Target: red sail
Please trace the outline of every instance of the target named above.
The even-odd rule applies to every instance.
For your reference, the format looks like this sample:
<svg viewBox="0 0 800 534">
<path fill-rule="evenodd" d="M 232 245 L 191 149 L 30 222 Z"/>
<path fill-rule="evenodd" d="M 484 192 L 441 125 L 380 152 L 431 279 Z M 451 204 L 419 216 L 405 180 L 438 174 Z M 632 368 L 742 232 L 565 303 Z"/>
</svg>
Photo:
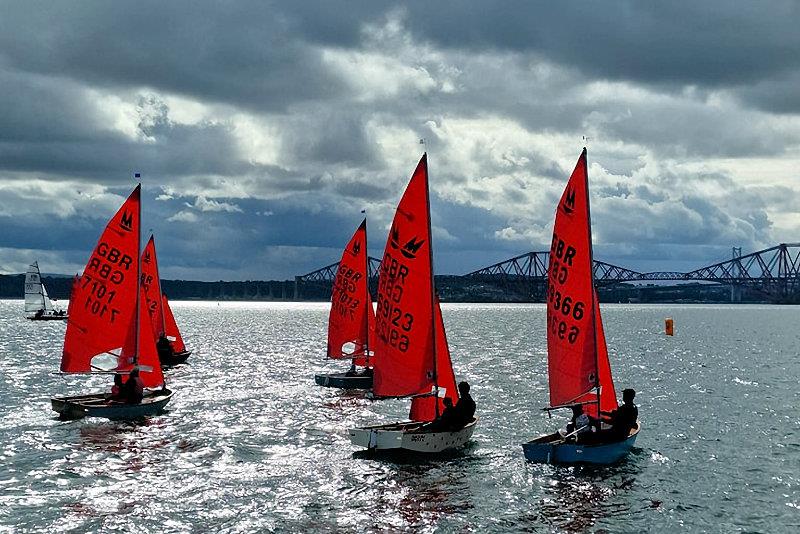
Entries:
<svg viewBox="0 0 800 534">
<path fill-rule="evenodd" d="M 123 344 L 133 315 L 138 284 L 136 263 L 139 255 L 140 215 L 140 186 L 137 186 L 119 210 L 108 223 L 95 248 L 71 297 L 72 302 L 65 337 L 60 371 L 72 373 L 89 372 L 94 369 L 112 369 L 116 367 L 116 359 Z"/>
<path fill-rule="evenodd" d="M 605 353 L 605 347 L 597 351 L 598 341 L 595 316 L 599 317 L 599 312 L 594 305 L 594 293 L 592 271 L 592 253 L 586 153 L 584 149 L 572 174 L 557 207 L 549 259 L 547 317 L 548 363 L 551 407 L 581 401 L 599 385 L 598 374 L 598 352 Z"/>
<path fill-rule="evenodd" d="M 377 396 L 404 396 L 430 392 L 436 373 L 433 357 L 433 278 L 431 258 L 427 158 L 423 155 L 397 208 L 386 245 L 380 271 L 375 329 L 375 353 L 379 355 L 375 362 L 373 392 Z"/>
<path fill-rule="evenodd" d="M 162 295 L 162 305 L 165 321 L 165 333 L 172 346 L 174 352 L 179 353 L 184 352 L 186 348 L 168 301 L 166 295 Z"/>
<path fill-rule="evenodd" d="M 437 297 L 435 305 L 436 323 L 436 349 L 438 382 L 440 391 L 444 391 L 445 396 L 450 398 L 454 405 L 459 401 L 459 395 L 454 374 L 439 301 Z M 409 418 L 415 421 L 433 421 L 437 415 L 434 397 L 430 396 L 414 397 L 412 403 Z M 444 409 L 443 398 L 438 398 L 439 410 L 440 415 Z"/>
<path fill-rule="evenodd" d="M 152 326 L 151 329 L 156 340 L 165 332 L 165 319 L 162 307 L 161 290 L 156 251 L 154 241 L 152 234 L 142 254 L 141 263 L 141 281 L 146 297 L 146 305 Z"/>
<path fill-rule="evenodd" d="M 121 353 L 119 370 L 131 370 L 136 366 L 141 371 L 139 375 L 145 387 L 152 388 L 157 388 L 165 384 L 157 351 L 149 314 L 145 304 L 145 292 L 143 286 L 140 291 L 140 303 L 138 313 L 138 325 L 135 316 L 131 318 L 126 337 Z"/>
<path fill-rule="evenodd" d="M 368 286 L 366 218 L 356 231 L 344 250 L 332 288 L 331 307 L 329 314 L 327 356 L 335 359 L 352 358 L 359 355 L 363 357 L 353 359 L 356 365 L 367 365 L 365 353 L 369 348 L 369 332 L 374 322 L 374 314 Z"/>
<path fill-rule="evenodd" d="M 67 309 L 67 316 L 70 315 L 78 293 L 78 287 L 80 283 L 80 277 L 76 274 L 73 278 L 71 286 L 69 301 Z"/>
</svg>

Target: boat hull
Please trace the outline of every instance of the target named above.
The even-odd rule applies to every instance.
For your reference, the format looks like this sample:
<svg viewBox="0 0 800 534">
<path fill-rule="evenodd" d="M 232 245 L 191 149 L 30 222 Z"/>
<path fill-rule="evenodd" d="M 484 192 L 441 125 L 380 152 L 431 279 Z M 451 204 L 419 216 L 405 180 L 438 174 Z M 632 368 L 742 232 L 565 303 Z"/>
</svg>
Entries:
<svg viewBox="0 0 800 534">
<path fill-rule="evenodd" d="M 564 464 L 591 464 L 606 465 L 616 463 L 626 456 L 635 444 L 641 426 L 638 422 L 636 427 L 625 440 L 610 443 L 594 444 L 565 443 L 559 434 L 553 434 L 542 436 L 522 445 L 526 460 L 535 463 Z"/>
<path fill-rule="evenodd" d="M 162 366 L 172 366 L 179 365 L 185 363 L 187 359 L 192 353 L 191 351 L 184 351 L 172 354 L 168 356 L 166 355 L 159 355 L 159 359 Z"/>
<path fill-rule="evenodd" d="M 115 420 L 123 420 L 136 419 L 161 413 L 166 405 L 171 400 L 173 393 L 170 389 L 147 391 L 142 402 L 137 404 L 127 404 L 108 400 L 106 393 L 100 393 L 67 397 L 55 397 L 51 398 L 52 409 L 57 412 L 62 419 L 77 419 L 85 417 L 100 417 Z"/>
<path fill-rule="evenodd" d="M 403 450 L 419 453 L 437 453 L 460 448 L 467 444 L 470 440 L 478 419 L 474 418 L 470 423 L 463 428 L 455 431 L 447 431 L 435 432 L 425 431 L 425 423 L 419 422 L 403 422 L 351 429 L 348 432 L 352 444 L 373 451 Z"/>
<path fill-rule="evenodd" d="M 344 389 L 371 389 L 373 385 L 373 377 L 359 375 L 353 376 L 349 376 L 345 373 L 334 373 L 332 374 L 319 374 L 315 375 L 315 383 L 320 386 Z"/>
<path fill-rule="evenodd" d="M 29 320 L 36 321 L 63 321 L 68 319 L 68 315 L 64 315 L 58 316 L 52 315 L 50 316 L 44 315 L 39 317 L 25 317 Z"/>
</svg>

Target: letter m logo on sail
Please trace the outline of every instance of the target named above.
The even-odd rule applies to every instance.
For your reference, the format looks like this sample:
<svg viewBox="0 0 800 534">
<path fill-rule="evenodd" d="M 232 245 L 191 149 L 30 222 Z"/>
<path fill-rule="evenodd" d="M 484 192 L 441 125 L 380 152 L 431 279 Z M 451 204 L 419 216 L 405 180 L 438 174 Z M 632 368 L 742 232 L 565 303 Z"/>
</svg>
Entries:
<svg viewBox="0 0 800 534">
<path fill-rule="evenodd" d="M 129 232 L 133 230 L 133 215 L 127 210 L 125 210 L 122 215 L 120 219 L 120 227 L 124 230 Z"/>
<path fill-rule="evenodd" d="M 572 214 L 575 208 L 575 193 L 574 189 L 570 188 L 567 192 L 565 196 L 565 200 L 562 206 L 563 211 L 567 214 Z"/>
</svg>

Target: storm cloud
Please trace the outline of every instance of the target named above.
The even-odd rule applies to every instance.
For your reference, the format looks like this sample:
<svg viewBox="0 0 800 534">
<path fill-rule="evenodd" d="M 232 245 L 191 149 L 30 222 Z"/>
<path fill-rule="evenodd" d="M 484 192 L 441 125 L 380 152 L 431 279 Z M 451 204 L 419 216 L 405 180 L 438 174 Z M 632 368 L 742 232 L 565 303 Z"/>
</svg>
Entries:
<svg viewBox="0 0 800 534">
<path fill-rule="evenodd" d="M 335 261 L 365 209 L 370 220 L 370 254 L 380 256 L 393 210 L 423 149 L 429 152 L 437 272 L 460 274 L 529 250 L 547 248 L 555 203 L 583 145 L 588 144 L 597 258 L 633 268 L 687 269 L 722 259 L 736 245 L 746 251 L 798 240 L 797 187 L 800 140 L 800 40 L 798 3 L 774 1 L 766 5 L 676 1 L 667 4 L 558 2 L 188 2 L 10 2 L 0 2 L 0 229 L 0 268 L 15 273 L 40 257 L 44 271 L 67 273 L 80 269 L 103 224 L 133 187 L 133 172 L 143 174 L 145 227 L 155 232 L 165 278 L 220 279 L 287 278 Z"/>
</svg>

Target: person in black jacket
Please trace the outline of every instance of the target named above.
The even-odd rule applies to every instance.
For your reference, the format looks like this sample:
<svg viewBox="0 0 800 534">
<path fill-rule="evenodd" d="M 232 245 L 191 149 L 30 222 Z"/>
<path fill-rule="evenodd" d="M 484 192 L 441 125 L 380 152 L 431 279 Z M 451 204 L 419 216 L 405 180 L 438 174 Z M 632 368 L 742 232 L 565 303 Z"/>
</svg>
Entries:
<svg viewBox="0 0 800 534">
<path fill-rule="evenodd" d="M 604 441 L 617 441 L 626 439 L 629 435 L 631 430 L 636 426 L 638 419 L 638 408 L 633 402 L 636 392 L 632 389 L 625 389 L 623 392 L 623 404 L 615 410 L 611 412 L 601 412 L 602 414 L 610 417 L 611 429 L 603 432 L 602 437 Z"/>
<path fill-rule="evenodd" d="M 129 404 L 136 404 L 141 403 L 144 393 L 143 383 L 139 375 L 138 369 L 131 370 L 131 372 L 122 388 L 122 397 L 125 402 Z"/>
<path fill-rule="evenodd" d="M 458 429 L 462 428 L 468 424 L 473 420 L 476 409 L 476 404 L 470 395 L 470 386 L 467 381 L 463 381 L 458 384 L 460 399 L 454 409 L 454 428 Z"/>
</svg>

